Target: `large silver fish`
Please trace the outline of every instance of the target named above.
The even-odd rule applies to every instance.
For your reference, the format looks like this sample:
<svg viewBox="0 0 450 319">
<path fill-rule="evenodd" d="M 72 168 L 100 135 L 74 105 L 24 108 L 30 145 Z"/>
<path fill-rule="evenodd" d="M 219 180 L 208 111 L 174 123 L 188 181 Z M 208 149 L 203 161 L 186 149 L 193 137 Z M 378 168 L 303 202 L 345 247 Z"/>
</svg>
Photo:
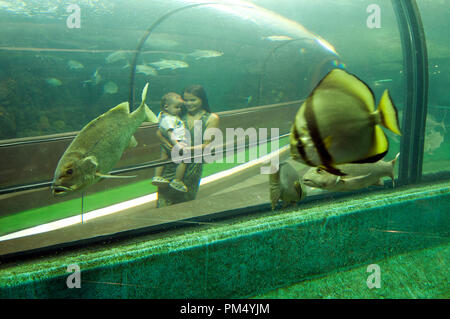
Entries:
<svg viewBox="0 0 450 319">
<path fill-rule="evenodd" d="M 185 68 L 189 67 L 189 64 L 184 61 L 178 60 L 169 60 L 163 59 L 157 62 L 152 62 L 148 64 L 155 66 L 158 70 L 166 69 L 170 69 L 173 70 L 179 68 Z"/>
<path fill-rule="evenodd" d="M 291 204 L 295 204 L 305 196 L 305 192 L 300 181 L 300 177 L 297 171 L 287 162 L 283 162 L 279 164 L 279 168 L 277 172 L 269 175 L 270 190 L 271 206 L 273 211 L 280 198 L 283 202 L 283 208 L 284 208 Z"/>
<path fill-rule="evenodd" d="M 140 105 L 134 112 L 130 113 L 128 102 L 124 102 L 111 109 L 90 122 L 81 130 L 63 154 L 58 164 L 54 174 L 54 178 L 51 189 L 54 196 L 62 196 L 72 192 L 81 190 L 97 182 L 103 178 L 125 178 L 122 176 L 116 176 L 108 175 L 109 173 L 117 163 L 126 149 L 137 145 L 137 142 L 133 135 L 144 120 L 152 122 L 157 122 L 156 116 L 148 107 L 145 102 L 148 86 L 148 82 L 142 91 L 142 101 Z"/>
<path fill-rule="evenodd" d="M 195 51 L 189 54 L 188 55 L 196 59 L 197 60 L 207 58 L 219 57 L 223 55 L 224 53 L 220 51 L 210 50 L 195 50 Z"/>
<path fill-rule="evenodd" d="M 394 183 L 394 166 L 400 154 L 399 152 L 392 161 L 386 162 L 381 160 L 374 163 L 358 164 L 348 164 L 338 165 L 337 168 L 347 175 L 343 176 L 337 176 L 326 171 L 320 168 L 310 168 L 304 175 L 302 179 L 303 184 L 311 187 L 315 187 L 331 191 L 348 191 L 360 189 L 375 185 L 383 185 L 382 181 L 383 177 L 390 177 Z"/>
</svg>

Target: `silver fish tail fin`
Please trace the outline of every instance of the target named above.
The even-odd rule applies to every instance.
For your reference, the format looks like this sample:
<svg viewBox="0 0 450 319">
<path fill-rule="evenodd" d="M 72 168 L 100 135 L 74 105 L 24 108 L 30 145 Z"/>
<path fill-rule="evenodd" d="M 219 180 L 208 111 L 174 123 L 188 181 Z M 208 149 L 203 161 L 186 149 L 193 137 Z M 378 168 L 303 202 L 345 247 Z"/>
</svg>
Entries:
<svg viewBox="0 0 450 319">
<path fill-rule="evenodd" d="M 139 121 L 139 126 L 146 118 L 153 119 L 153 116 L 150 114 L 152 113 L 146 105 L 145 102 L 147 95 L 148 88 L 149 82 L 148 84 L 147 82 L 142 91 L 142 95 L 141 96 L 142 100 L 140 105 L 139 106 L 131 115 L 131 117 Z"/>
<path fill-rule="evenodd" d="M 400 155 L 400 151 L 399 153 L 397 153 L 395 157 L 391 162 L 392 166 L 394 167 L 395 164 L 397 160 Z"/>
<path fill-rule="evenodd" d="M 146 101 L 147 94 L 149 83 L 146 83 L 146 84 L 143 89 L 142 93 L 141 98 L 142 99 L 141 106 L 145 104 L 145 99 Z"/>
<path fill-rule="evenodd" d="M 395 187 L 395 181 L 394 170 L 395 164 L 397 160 L 400 155 L 400 151 L 399 154 L 398 152 L 394 159 L 390 161 L 391 165 L 391 169 L 389 177 L 392 179 L 393 187 Z"/>
<path fill-rule="evenodd" d="M 146 83 L 146 84 L 142 92 L 142 99 L 141 106 L 143 106 L 145 111 L 146 119 L 149 122 L 156 123 L 158 122 L 158 118 L 157 117 L 150 109 L 145 103 L 145 99 L 146 100 L 149 83 Z"/>
<path fill-rule="evenodd" d="M 146 121 L 149 122 L 154 123 L 158 123 L 158 118 L 145 103 L 144 106 L 146 117 Z"/>
</svg>

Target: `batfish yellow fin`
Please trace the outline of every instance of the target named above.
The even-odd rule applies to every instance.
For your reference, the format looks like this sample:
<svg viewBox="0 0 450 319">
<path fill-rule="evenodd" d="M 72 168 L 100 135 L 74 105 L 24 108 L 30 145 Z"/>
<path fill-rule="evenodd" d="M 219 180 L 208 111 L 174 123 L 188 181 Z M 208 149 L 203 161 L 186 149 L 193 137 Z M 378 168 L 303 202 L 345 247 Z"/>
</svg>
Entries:
<svg viewBox="0 0 450 319">
<path fill-rule="evenodd" d="M 375 106 L 374 97 L 373 93 L 369 87 L 364 82 L 354 75 L 350 74 L 342 69 L 334 69 L 328 73 L 328 74 L 319 84 L 317 88 L 320 89 L 320 86 L 324 85 L 323 86 L 328 89 L 332 87 L 337 90 L 342 90 L 347 92 L 358 99 L 362 101 L 367 108 L 370 113 L 374 112 Z"/>
<path fill-rule="evenodd" d="M 95 175 L 102 178 L 115 179 L 134 178 L 138 176 L 123 176 L 115 175 L 103 174 L 98 172 L 96 173 L 95 174 Z"/>
<path fill-rule="evenodd" d="M 389 129 L 391 131 L 398 135 L 401 135 L 398 119 L 398 114 L 396 109 L 393 103 L 387 90 L 385 90 L 383 94 L 379 103 L 378 109 L 380 112 L 382 125 Z"/>
<path fill-rule="evenodd" d="M 381 127 L 377 124 L 374 128 L 375 137 L 374 135 L 374 141 L 371 148 L 365 158 L 360 160 L 354 161 L 351 163 L 372 163 L 376 162 L 381 159 L 388 153 L 389 143 L 385 134 Z"/>
</svg>

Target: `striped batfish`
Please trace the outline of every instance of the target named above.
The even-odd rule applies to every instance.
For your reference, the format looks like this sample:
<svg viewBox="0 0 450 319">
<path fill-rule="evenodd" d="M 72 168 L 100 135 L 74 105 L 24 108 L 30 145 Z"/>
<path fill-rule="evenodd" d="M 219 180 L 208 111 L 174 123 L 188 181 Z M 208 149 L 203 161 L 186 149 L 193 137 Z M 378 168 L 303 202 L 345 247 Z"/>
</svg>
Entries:
<svg viewBox="0 0 450 319">
<path fill-rule="evenodd" d="M 401 135 L 398 120 L 397 111 L 386 89 L 383 94 L 376 111 L 374 94 L 366 84 L 355 76 L 341 69 L 332 69 L 318 84 L 299 109 L 290 133 L 290 152 L 293 159 L 313 167 L 319 167 L 335 175 L 346 175 L 335 165 L 351 163 L 373 163 L 379 161 L 387 154 L 389 146 L 388 140 L 381 126 L 385 127 L 396 134 Z"/>
</svg>

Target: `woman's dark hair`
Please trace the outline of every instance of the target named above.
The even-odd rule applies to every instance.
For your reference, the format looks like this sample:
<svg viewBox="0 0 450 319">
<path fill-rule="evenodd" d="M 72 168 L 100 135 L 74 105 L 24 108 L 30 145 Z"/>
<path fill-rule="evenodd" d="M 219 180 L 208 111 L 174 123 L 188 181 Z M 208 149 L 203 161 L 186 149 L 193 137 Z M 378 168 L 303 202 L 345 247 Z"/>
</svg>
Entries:
<svg viewBox="0 0 450 319">
<path fill-rule="evenodd" d="M 209 113 L 211 113 L 208 101 L 205 90 L 204 89 L 201 85 L 192 85 L 187 87 L 183 90 L 183 94 L 185 93 L 189 93 L 201 99 L 202 101 L 202 108 Z"/>
</svg>

